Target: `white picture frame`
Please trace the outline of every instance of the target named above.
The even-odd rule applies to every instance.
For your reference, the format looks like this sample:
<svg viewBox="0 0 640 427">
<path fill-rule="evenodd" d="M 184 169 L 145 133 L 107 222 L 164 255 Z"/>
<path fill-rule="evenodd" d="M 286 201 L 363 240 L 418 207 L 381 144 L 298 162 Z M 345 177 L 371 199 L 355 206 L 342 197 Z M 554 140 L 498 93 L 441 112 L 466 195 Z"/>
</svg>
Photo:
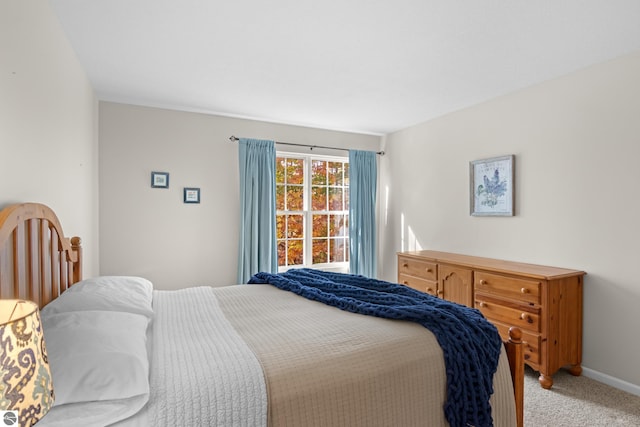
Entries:
<svg viewBox="0 0 640 427">
<path fill-rule="evenodd" d="M 470 215 L 475 216 L 515 216 L 515 155 L 509 155 L 503 156 L 471 161 L 470 165 Z"/>
</svg>

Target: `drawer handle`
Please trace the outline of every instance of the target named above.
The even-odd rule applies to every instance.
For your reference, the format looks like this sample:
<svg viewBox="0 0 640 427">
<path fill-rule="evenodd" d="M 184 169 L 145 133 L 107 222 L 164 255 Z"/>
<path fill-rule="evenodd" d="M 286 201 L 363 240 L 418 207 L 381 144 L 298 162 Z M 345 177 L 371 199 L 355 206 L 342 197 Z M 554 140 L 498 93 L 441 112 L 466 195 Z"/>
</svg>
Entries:
<svg viewBox="0 0 640 427">
<path fill-rule="evenodd" d="M 479 285 L 487 285 L 488 283 L 486 280 L 482 279 L 481 279 L 479 283 L 481 284 Z"/>
<path fill-rule="evenodd" d="M 479 307 L 484 308 L 488 307 L 487 306 L 487 304 L 485 302 L 481 301 L 479 303 Z"/>
<path fill-rule="evenodd" d="M 409 264 L 408 266 L 408 263 L 403 263 L 403 268 L 408 268 Z"/>
<path fill-rule="evenodd" d="M 426 289 L 427 293 L 432 293 L 434 292 L 432 288 L 430 288 L 430 287 Z"/>
<path fill-rule="evenodd" d="M 404 280 L 406 281 L 403 281 L 404 286 L 405 285 L 408 285 L 409 284 L 408 281 Z"/>
<path fill-rule="evenodd" d="M 520 318 L 528 323 L 533 323 L 533 320 L 531 316 L 526 313 L 522 313 L 520 317 Z"/>
<path fill-rule="evenodd" d="M 429 273 L 433 272 L 432 271 L 432 269 L 430 268 L 426 268 L 426 272 Z"/>
<path fill-rule="evenodd" d="M 530 292 L 529 289 L 523 287 L 522 289 L 521 287 L 521 293 L 524 294 L 528 294 Z"/>
<path fill-rule="evenodd" d="M 444 291 L 442 290 L 438 290 L 437 293 L 439 295 L 443 295 Z"/>
</svg>

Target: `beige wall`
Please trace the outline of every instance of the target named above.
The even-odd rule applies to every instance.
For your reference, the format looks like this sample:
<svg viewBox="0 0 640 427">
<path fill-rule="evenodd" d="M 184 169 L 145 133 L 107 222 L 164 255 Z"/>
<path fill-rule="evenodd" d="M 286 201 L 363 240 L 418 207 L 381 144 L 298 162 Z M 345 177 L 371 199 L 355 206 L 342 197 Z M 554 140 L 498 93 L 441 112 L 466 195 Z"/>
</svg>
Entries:
<svg viewBox="0 0 640 427">
<path fill-rule="evenodd" d="M 100 102 L 100 232 L 101 274 L 128 274 L 146 276 L 159 289 L 171 289 L 197 285 L 228 285 L 236 283 L 239 216 L 238 145 L 229 141 L 229 136 L 264 138 L 288 142 L 378 150 L 380 137 L 321 130 L 193 113 Z M 150 171 L 170 172 L 170 189 L 150 188 Z M 183 204 L 182 193 L 184 187 L 201 187 L 201 204 Z M 347 154 L 339 151 L 313 150 L 320 154 Z"/>
<path fill-rule="evenodd" d="M 2 0 L 0 6 L 0 207 L 19 202 L 40 202 L 48 205 L 57 212 L 65 233 L 70 236 L 77 235 L 82 237 L 85 250 L 85 277 L 98 272 L 97 101 L 87 77 L 62 31 L 47 1 Z"/>
<path fill-rule="evenodd" d="M 393 281 L 396 273 L 395 251 L 411 249 L 433 249 L 585 270 L 588 274 L 584 287 L 584 364 L 589 374 L 640 394 L 640 374 L 636 360 L 640 350 L 638 335 L 638 308 L 640 304 L 640 276 L 636 270 L 639 258 L 640 219 L 640 53 L 636 53 L 395 133 L 386 137 L 381 190 L 381 275 Z M 514 153 L 516 157 L 516 217 L 473 217 L 469 215 L 469 161 Z"/>
</svg>

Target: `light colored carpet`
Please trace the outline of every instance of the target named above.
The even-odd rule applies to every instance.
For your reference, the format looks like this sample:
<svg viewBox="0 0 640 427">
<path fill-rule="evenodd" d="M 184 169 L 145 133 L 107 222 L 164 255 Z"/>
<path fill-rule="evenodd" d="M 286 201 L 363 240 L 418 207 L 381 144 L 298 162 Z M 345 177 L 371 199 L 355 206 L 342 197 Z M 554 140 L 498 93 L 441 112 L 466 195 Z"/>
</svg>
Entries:
<svg viewBox="0 0 640 427">
<path fill-rule="evenodd" d="M 538 373 L 527 367 L 525 371 L 524 427 L 553 427 L 576 426 L 580 427 L 613 426 L 640 426 L 640 397 L 611 387 L 584 376 L 575 377 L 562 369 L 554 375 L 554 386 L 549 390 L 542 389 L 538 382 Z"/>
</svg>

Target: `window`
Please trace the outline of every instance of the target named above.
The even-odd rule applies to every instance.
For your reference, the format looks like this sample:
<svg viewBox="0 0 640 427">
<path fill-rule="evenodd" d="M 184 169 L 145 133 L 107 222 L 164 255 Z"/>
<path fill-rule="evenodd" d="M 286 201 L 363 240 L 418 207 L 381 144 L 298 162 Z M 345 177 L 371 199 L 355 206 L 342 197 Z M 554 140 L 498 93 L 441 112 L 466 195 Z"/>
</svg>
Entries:
<svg viewBox="0 0 640 427">
<path fill-rule="evenodd" d="M 330 267 L 347 268 L 349 257 L 348 212 L 349 203 L 348 199 L 349 169 L 348 159 L 332 157 L 278 153 L 276 161 L 276 221 L 279 270 L 285 270 L 293 266 L 324 268 Z"/>
</svg>

